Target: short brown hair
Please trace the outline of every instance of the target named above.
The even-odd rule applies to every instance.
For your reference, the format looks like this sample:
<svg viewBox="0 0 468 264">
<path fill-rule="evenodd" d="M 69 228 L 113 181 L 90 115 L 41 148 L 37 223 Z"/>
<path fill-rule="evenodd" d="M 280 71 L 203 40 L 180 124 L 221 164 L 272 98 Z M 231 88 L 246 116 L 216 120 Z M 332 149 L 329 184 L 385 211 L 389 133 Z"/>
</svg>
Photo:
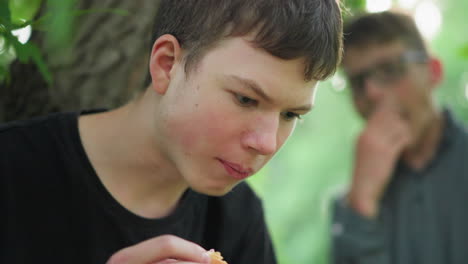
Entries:
<svg viewBox="0 0 468 264">
<path fill-rule="evenodd" d="M 186 72 L 195 65 L 206 52 L 224 38 L 231 36 L 243 36 L 251 33 L 255 34 L 253 42 L 254 45 L 265 50 L 274 56 L 284 59 L 305 58 L 304 77 L 307 81 L 313 79 L 322 80 L 333 74 L 340 62 L 342 53 L 342 22 L 340 9 L 337 0 L 161 0 L 155 23 L 155 33 L 153 37 L 153 41 L 164 34 L 170 34 L 176 37 L 180 43 L 182 48 L 187 51 L 186 61 Z"/>
<path fill-rule="evenodd" d="M 344 47 L 345 51 L 351 47 L 366 47 L 367 45 L 378 44 L 384 44 L 396 41 L 402 41 L 407 47 L 421 51 L 426 55 L 428 54 L 427 48 L 421 35 L 412 17 L 402 12 L 390 11 L 385 11 L 385 12 L 366 14 L 361 15 L 346 22 L 344 28 Z"/>
</svg>

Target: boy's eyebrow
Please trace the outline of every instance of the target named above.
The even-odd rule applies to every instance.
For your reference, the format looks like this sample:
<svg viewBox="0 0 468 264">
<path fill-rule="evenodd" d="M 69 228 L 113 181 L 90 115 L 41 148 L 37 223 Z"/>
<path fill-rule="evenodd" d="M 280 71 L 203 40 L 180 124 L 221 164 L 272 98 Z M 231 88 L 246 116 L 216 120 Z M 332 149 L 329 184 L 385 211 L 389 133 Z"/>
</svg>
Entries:
<svg viewBox="0 0 468 264">
<path fill-rule="evenodd" d="M 289 109 L 287 110 L 292 111 L 300 111 L 309 112 L 311 110 L 312 106 L 313 105 L 308 104 L 303 106 L 302 106 Z"/>
<path fill-rule="evenodd" d="M 270 103 L 273 101 L 254 80 L 248 79 L 243 78 L 238 76 L 233 75 L 229 75 L 228 78 L 237 82 L 238 82 L 245 87 L 251 90 L 256 94 L 262 98 L 266 101 Z"/>
<path fill-rule="evenodd" d="M 266 101 L 270 103 L 273 101 L 254 80 L 248 79 L 233 75 L 229 75 L 227 79 L 233 80 L 240 83 L 245 87 L 251 90 Z M 307 105 L 296 107 L 289 109 L 289 111 L 303 111 L 308 112 L 311 110 L 312 106 L 311 104 L 307 104 Z"/>
</svg>

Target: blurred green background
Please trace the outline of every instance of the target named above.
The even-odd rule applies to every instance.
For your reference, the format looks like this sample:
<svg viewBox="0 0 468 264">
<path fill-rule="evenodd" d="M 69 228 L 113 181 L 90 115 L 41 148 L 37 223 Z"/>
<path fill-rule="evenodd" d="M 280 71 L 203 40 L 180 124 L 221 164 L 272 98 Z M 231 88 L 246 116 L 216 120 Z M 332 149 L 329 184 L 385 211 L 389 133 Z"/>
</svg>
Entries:
<svg viewBox="0 0 468 264">
<path fill-rule="evenodd" d="M 362 126 L 362 122 L 355 112 L 349 100 L 350 95 L 342 76 L 338 74 L 331 79 L 320 84 L 314 110 L 298 125 L 294 134 L 283 148 L 257 177 L 250 180 L 263 198 L 268 222 L 272 232 L 280 264 L 328 263 L 330 216 L 329 206 L 333 195 L 347 187 L 352 168 L 354 140 Z M 380 10 L 391 7 L 404 8 L 416 16 L 419 28 L 425 33 L 427 41 L 433 53 L 443 61 L 445 73 L 445 80 L 436 92 L 436 98 L 440 105 L 449 108 L 461 122 L 468 123 L 468 61 L 465 50 L 468 39 L 465 14 L 468 7 L 468 0 L 422 1 L 416 0 L 400 1 L 371 0 L 366 1 L 345 1 L 346 6 L 351 7 L 351 12 L 356 14 L 356 7 L 360 6 L 367 10 Z"/>
<path fill-rule="evenodd" d="M 268 223 L 272 233 L 280 264 L 328 263 L 330 211 L 329 204 L 335 193 L 346 188 L 350 175 L 353 157 L 353 142 L 362 125 L 349 100 L 349 93 L 342 75 L 338 74 L 329 80 L 321 83 L 319 87 L 315 109 L 299 123 L 294 134 L 283 148 L 263 170 L 249 180 L 263 199 Z M 397 1 L 385 0 L 350 0 L 344 2 L 346 17 L 361 10 L 378 11 L 394 7 L 403 8 L 414 14 L 418 24 L 425 35 L 433 53 L 441 59 L 445 67 L 445 80 L 436 92 L 436 97 L 441 106 L 448 107 L 463 122 L 468 123 L 468 35 L 465 26 L 464 14 L 468 8 L 468 0 L 401 0 Z M 48 24 L 52 42 L 67 42 L 70 35 L 71 19 L 68 15 L 73 7 L 72 1 L 54 1 L 50 0 L 47 7 L 53 11 L 55 22 Z M 41 0 L 0 0 L 0 8 L 5 8 L 5 4 L 9 5 L 13 21 L 20 23 L 31 20 L 41 4 Z M 6 46 L 6 39 L 0 37 L 0 80 L 7 70 L 8 63 L 15 58 L 16 52 L 14 48 Z M 5 35 L 5 21 L 0 19 L 0 34 Z M 19 34 L 27 41 L 28 29 Z M 5 10 L 0 10 L 0 16 L 5 16 Z"/>
</svg>

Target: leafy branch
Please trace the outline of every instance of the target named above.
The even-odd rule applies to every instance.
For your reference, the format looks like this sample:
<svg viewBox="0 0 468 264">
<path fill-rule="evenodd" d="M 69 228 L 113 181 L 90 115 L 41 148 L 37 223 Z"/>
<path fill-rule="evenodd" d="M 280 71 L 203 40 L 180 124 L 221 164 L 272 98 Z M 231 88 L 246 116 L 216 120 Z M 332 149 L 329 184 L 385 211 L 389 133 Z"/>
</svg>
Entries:
<svg viewBox="0 0 468 264">
<path fill-rule="evenodd" d="M 75 4 L 76 0 L 47 0 L 47 13 L 36 19 L 22 20 L 14 19 L 10 9 L 9 0 L 0 0 L 0 58 L 10 51 L 21 63 L 35 63 L 44 79 L 51 85 L 53 77 L 46 63 L 38 46 L 31 42 L 21 43 L 12 31 L 30 26 L 36 31 L 43 31 L 47 33 L 47 44 L 55 50 L 60 50 L 65 47 L 70 47 L 72 36 L 72 30 L 74 19 L 81 16 L 94 13 L 108 13 L 125 16 L 128 15 L 128 11 L 120 9 L 99 9 L 79 10 L 75 9 Z M 8 83 L 10 79 L 9 68 L 9 61 L 2 63 L 0 60 L 0 83 L 3 79 Z M 37 0 L 38 6 L 41 1 Z"/>
<path fill-rule="evenodd" d="M 8 1 L 6 0 L 0 0 L 0 37 L 3 41 L 3 52 L 7 52 L 13 49 L 15 55 L 21 63 L 28 63 L 33 62 L 37 65 L 39 70 L 44 77 L 44 78 L 48 83 L 52 83 L 52 76 L 46 65 L 38 47 L 33 43 L 29 42 L 22 44 L 17 37 L 13 35 L 12 31 L 18 29 L 23 28 L 31 24 L 29 22 L 17 23 L 13 22 Z M 5 81 L 9 82 L 9 65 L 2 64 L 0 67 L 0 76 L 5 76 Z"/>
</svg>

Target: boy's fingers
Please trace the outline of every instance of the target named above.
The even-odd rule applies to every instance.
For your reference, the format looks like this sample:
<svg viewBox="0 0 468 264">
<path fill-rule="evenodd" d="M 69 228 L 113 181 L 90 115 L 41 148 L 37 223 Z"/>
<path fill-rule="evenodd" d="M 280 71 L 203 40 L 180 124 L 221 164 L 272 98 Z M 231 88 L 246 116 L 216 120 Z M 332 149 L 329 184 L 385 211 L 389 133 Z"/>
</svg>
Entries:
<svg viewBox="0 0 468 264">
<path fill-rule="evenodd" d="M 124 249 L 114 254 L 108 262 L 108 264 L 119 264 L 123 263 L 128 264 L 140 264 L 155 263 L 169 259 L 174 259 L 191 262 L 200 263 L 210 263 L 210 258 L 205 249 L 196 244 L 172 235 L 164 235 L 148 240 L 142 242 L 133 246 Z"/>
<path fill-rule="evenodd" d="M 166 264 L 177 263 L 177 260 L 173 259 L 169 259 L 165 260 L 153 263 L 151 264 Z"/>
<path fill-rule="evenodd" d="M 181 262 L 177 260 L 173 260 L 169 261 L 166 261 L 154 263 L 151 264 L 198 264 L 200 263 L 190 262 Z"/>
</svg>

